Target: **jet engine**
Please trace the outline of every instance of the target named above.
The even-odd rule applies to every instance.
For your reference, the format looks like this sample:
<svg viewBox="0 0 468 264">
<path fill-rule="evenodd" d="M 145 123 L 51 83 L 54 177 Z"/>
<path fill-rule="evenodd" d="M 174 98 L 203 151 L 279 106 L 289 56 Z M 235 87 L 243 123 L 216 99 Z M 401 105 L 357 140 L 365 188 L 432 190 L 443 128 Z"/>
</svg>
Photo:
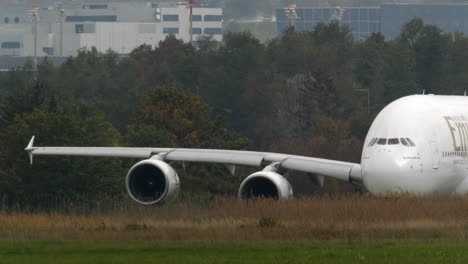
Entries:
<svg viewBox="0 0 468 264">
<path fill-rule="evenodd" d="M 293 196 L 293 191 L 291 186 L 287 179 L 277 172 L 264 170 L 250 175 L 241 183 L 238 193 L 240 199 L 264 198 L 268 198 L 281 199 L 288 198 Z"/>
<path fill-rule="evenodd" d="M 179 178 L 175 170 L 169 164 L 157 159 L 148 159 L 136 163 L 129 171 L 126 178 L 126 188 L 131 198 L 138 203 L 144 205 L 151 205 L 160 204 L 173 201 L 177 197 L 180 187 Z"/>
</svg>

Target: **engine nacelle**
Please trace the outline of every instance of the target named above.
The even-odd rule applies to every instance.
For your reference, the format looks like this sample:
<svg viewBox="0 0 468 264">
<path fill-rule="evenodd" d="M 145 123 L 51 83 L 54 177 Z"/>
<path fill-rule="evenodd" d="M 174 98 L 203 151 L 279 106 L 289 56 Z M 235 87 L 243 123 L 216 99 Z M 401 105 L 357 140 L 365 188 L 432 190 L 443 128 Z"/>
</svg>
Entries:
<svg viewBox="0 0 468 264">
<path fill-rule="evenodd" d="M 170 202 L 176 199 L 180 188 L 179 178 L 175 170 L 169 165 L 161 160 L 153 159 L 148 159 L 136 163 L 129 171 L 126 178 L 126 188 L 131 198 L 138 203 L 144 205 L 150 205 L 161 204 L 166 202 Z"/>
<path fill-rule="evenodd" d="M 266 198 L 271 198 L 280 199 L 289 198 L 293 196 L 293 191 L 291 186 L 287 179 L 281 175 L 275 172 L 271 171 L 261 171 L 250 175 L 241 183 L 238 193 L 239 199 Z"/>
</svg>

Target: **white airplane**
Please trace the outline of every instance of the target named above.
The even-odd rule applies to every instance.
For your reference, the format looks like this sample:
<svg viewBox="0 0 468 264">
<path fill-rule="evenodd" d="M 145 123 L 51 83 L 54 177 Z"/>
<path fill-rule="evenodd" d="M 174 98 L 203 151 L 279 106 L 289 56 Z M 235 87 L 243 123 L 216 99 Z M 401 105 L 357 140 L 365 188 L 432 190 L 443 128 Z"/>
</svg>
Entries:
<svg viewBox="0 0 468 264">
<path fill-rule="evenodd" d="M 126 187 L 131 199 L 143 205 L 151 205 L 170 201 L 176 198 L 180 187 L 178 174 L 167 162 L 179 161 L 184 162 L 201 162 L 220 163 L 228 165 L 233 169 L 234 165 L 261 166 L 265 168 L 249 176 L 241 183 L 238 193 L 240 199 L 262 196 L 280 198 L 287 198 L 293 195 L 292 187 L 282 173 L 288 170 L 299 171 L 321 176 L 329 177 L 355 184 L 363 185 L 373 194 L 388 194 L 411 193 L 420 195 L 435 194 L 463 194 L 468 192 L 468 97 L 456 96 L 413 95 L 396 100 L 384 108 L 378 115 L 372 124 L 365 140 L 360 164 L 293 155 L 262 152 L 226 150 L 169 148 L 75 147 L 33 147 L 34 135 L 26 148 L 32 164 L 33 155 L 61 155 L 127 157 L 145 159 L 133 165 L 126 177 Z"/>
</svg>

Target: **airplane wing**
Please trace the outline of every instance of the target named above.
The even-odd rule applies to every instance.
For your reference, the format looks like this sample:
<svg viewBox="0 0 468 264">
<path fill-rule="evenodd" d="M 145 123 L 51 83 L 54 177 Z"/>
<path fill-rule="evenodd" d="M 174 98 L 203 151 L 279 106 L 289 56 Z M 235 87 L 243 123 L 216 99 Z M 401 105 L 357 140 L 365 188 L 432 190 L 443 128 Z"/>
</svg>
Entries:
<svg viewBox="0 0 468 264">
<path fill-rule="evenodd" d="M 265 152 L 244 151 L 230 150 L 206 149 L 168 148 L 143 148 L 121 147 L 39 147 L 33 146 L 34 140 L 34 135 L 25 150 L 28 152 L 31 163 L 34 155 L 60 155 L 83 156 L 120 157 L 149 159 L 154 156 L 158 156 L 164 161 L 200 162 L 205 163 L 219 163 L 229 165 L 260 166 L 275 164 L 282 169 L 298 171 L 330 177 L 347 182 L 362 183 L 361 174 L 361 164 L 294 155 Z"/>
</svg>

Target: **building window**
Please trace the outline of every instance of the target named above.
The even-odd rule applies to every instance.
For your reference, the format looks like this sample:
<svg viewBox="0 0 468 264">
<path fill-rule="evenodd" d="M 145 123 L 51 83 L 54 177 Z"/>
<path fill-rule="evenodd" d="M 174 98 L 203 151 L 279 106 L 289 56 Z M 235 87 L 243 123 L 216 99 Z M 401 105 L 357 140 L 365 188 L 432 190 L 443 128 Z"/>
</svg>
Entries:
<svg viewBox="0 0 468 264">
<path fill-rule="evenodd" d="M 8 24 L 9 22 L 9 18 L 7 17 L 4 18 L 4 23 Z"/>
<path fill-rule="evenodd" d="M 79 34 L 84 33 L 96 33 L 96 31 L 95 24 L 76 24 L 75 27 L 75 33 Z"/>
<path fill-rule="evenodd" d="M 82 24 L 76 24 L 75 27 L 75 33 L 80 34 L 84 32 L 84 25 Z"/>
<path fill-rule="evenodd" d="M 177 15 L 163 15 L 163 21 L 179 21 L 179 16 Z"/>
<path fill-rule="evenodd" d="M 211 35 L 218 35 L 222 34 L 222 29 L 220 28 L 205 28 L 204 30 L 204 34 Z"/>
<path fill-rule="evenodd" d="M 2 42 L 1 44 L 1 48 L 4 49 L 17 49 L 21 48 L 21 43 L 19 42 Z"/>
<path fill-rule="evenodd" d="M 107 5 L 103 4 L 96 4 L 92 5 L 83 5 L 82 8 L 85 9 L 107 9 L 108 7 Z"/>
<path fill-rule="evenodd" d="M 117 17 L 114 15 L 98 15 L 96 16 L 67 16 L 65 20 L 67 22 L 87 22 L 85 21 L 94 22 L 115 22 L 117 21 Z"/>
<path fill-rule="evenodd" d="M 43 47 L 43 51 L 48 55 L 50 56 L 54 54 L 54 48 L 52 47 Z"/>
<path fill-rule="evenodd" d="M 202 16 L 200 15 L 192 15 L 192 21 L 202 21 Z"/>
<path fill-rule="evenodd" d="M 202 33 L 202 29 L 200 28 L 192 28 L 192 34 L 197 35 L 203 34 Z"/>
<path fill-rule="evenodd" d="M 179 28 L 164 28 L 163 31 L 164 34 L 178 34 L 179 32 Z"/>
<path fill-rule="evenodd" d="M 222 21 L 222 16 L 220 15 L 205 15 L 204 17 L 204 21 Z"/>
</svg>

